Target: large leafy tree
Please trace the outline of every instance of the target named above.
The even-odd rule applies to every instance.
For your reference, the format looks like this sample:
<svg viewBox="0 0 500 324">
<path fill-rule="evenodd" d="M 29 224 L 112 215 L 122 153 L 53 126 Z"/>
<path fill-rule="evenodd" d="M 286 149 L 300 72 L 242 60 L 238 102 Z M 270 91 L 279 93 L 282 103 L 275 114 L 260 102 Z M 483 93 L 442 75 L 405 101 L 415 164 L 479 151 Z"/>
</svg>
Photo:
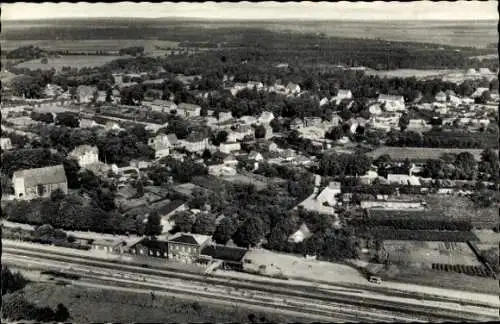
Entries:
<svg viewBox="0 0 500 324">
<path fill-rule="evenodd" d="M 214 233 L 216 229 L 216 215 L 215 215 L 211 213 L 200 213 L 199 215 L 198 213 L 196 220 L 193 225 L 192 230 L 193 233 L 200 234 L 210 235 L 214 234 Z"/>
<path fill-rule="evenodd" d="M 234 219 L 233 219 L 229 217 L 224 217 L 218 225 L 213 236 L 214 240 L 218 243 L 221 244 L 225 244 L 235 233 L 237 229 L 237 225 Z"/>
<path fill-rule="evenodd" d="M 195 217 L 191 212 L 187 211 L 182 211 L 184 212 L 179 212 L 173 215 L 172 219 L 173 219 L 178 230 L 182 232 L 191 232 L 193 225 L 195 221 Z"/>
<path fill-rule="evenodd" d="M 161 218 L 158 212 L 154 211 L 147 216 L 147 220 L 145 230 L 145 235 L 150 236 L 156 236 L 161 234 L 162 232 L 163 227 L 161 224 Z"/>
<path fill-rule="evenodd" d="M 251 247 L 255 246 L 260 243 L 261 239 L 263 238 L 265 234 L 264 229 L 265 231 L 264 222 L 258 217 L 251 217 L 244 222 L 239 228 L 235 235 L 235 243 L 241 246 L 247 247 Z"/>
</svg>

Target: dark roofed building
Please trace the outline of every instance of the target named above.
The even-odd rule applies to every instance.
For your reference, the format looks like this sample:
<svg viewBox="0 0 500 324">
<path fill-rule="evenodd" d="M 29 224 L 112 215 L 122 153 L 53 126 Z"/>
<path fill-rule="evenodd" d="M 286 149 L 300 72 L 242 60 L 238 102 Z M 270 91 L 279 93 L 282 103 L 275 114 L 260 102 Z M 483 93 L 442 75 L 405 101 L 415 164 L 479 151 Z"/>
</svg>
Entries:
<svg viewBox="0 0 500 324">
<path fill-rule="evenodd" d="M 200 259 L 208 261 L 214 260 L 223 261 L 222 267 L 225 269 L 229 268 L 232 269 L 242 269 L 242 261 L 245 255 L 248 251 L 247 249 L 235 247 L 230 247 L 222 245 L 208 245 L 201 250 Z"/>
<path fill-rule="evenodd" d="M 168 244 L 165 240 L 153 239 L 145 238 L 140 241 L 129 248 L 129 253 L 136 255 L 146 255 L 156 257 L 164 258 L 168 258 Z"/>
</svg>

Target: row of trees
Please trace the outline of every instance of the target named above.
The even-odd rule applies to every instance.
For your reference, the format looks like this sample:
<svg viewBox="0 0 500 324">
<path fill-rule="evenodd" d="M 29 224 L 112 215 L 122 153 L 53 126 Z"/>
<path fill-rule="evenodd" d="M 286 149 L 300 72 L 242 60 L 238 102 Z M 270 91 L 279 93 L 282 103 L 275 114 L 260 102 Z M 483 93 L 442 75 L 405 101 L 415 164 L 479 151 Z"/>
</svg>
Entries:
<svg viewBox="0 0 500 324">
<path fill-rule="evenodd" d="M 396 131 L 392 130 L 387 134 L 386 145 L 390 146 L 409 147 L 423 147 L 446 148 L 489 148 L 494 146 L 495 140 L 498 134 L 477 134 L 452 131 L 448 132 L 444 131 L 432 131 L 424 133 L 423 134 L 415 131 Z"/>
</svg>

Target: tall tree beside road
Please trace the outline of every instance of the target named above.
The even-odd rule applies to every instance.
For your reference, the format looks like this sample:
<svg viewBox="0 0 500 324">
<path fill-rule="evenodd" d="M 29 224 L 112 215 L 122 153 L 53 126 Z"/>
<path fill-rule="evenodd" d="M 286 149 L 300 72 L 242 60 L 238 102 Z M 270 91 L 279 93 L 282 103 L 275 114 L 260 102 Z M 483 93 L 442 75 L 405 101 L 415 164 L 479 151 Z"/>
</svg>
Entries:
<svg viewBox="0 0 500 324">
<path fill-rule="evenodd" d="M 145 235 L 150 236 L 156 236 L 161 234 L 163 229 L 163 227 L 161 224 L 161 218 L 157 211 L 153 211 L 148 215 L 145 230 Z"/>
<path fill-rule="evenodd" d="M 265 138 L 266 134 L 266 128 L 262 125 L 258 125 L 255 129 L 255 138 L 258 139 Z"/>
<path fill-rule="evenodd" d="M 474 180 L 477 174 L 477 164 L 474 157 L 471 153 L 467 152 L 463 152 L 463 153 L 458 154 L 455 161 L 455 166 L 461 174 L 463 178 L 470 180 Z"/>
<path fill-rule="evenodd" d="M 409 115 L 407 113 L 403 113 L 400 118 L 399 117 L 398 125 L 401 131 L 405 131 L 409 125 L 410 119 Z"/>
</svg>

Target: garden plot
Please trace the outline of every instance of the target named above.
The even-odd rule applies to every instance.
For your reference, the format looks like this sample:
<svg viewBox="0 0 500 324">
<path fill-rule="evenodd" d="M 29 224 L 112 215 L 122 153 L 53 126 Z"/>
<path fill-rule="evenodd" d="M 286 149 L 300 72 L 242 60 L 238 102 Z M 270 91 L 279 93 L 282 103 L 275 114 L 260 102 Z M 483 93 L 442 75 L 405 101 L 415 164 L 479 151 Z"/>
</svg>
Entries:
<svg viewBox="0 0 500 324">
<path fill-rule="evenodd" d="M 472 266 L 480 266 L 481 264 L 477 259 L 473 252 L 466 243 L 460 242 L 440 242 L 418 241 L 384 241 L 384 248 L 387 253 L 387 257 L 390 263 L 402 264 L 419 267 L 430 267 L 434 264 L 452 264 Z"/>
</svg>

